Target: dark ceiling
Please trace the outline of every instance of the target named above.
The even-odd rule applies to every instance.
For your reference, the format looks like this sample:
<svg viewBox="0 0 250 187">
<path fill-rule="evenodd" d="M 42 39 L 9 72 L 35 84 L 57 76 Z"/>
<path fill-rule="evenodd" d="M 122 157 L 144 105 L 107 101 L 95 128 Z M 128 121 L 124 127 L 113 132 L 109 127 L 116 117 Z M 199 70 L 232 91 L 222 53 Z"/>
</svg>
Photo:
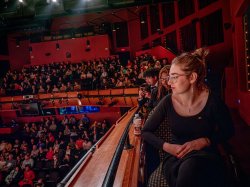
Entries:
<svg viewBox="0 0 250 187">
<path fill-rule="evenodd" d="M 142 6 L 142 5 L 161 2 L 167 2 L 170 0 L 57 0 L 57 3 L 53 3 L 52 0 L 23 0 L 23 3 L 20 3 L 19 0 L 0 0 L 0 31 L 12 31 L 24 29 L 46 28 L 46 26 L 52 19 L 57 17 L 77 15 L 81 14 L 85 14 L 86 19 L 86 25 L 93 24 L 91 25 L 99 24 L 102 22 L 110 22 L 108 23 L 123 21 L 127 21 L 132 18 L 138 16 L 138 8 Z M 129 18 L 125 16 L 121 16 L 124 9 L 130 14 Z"/>
</svg>

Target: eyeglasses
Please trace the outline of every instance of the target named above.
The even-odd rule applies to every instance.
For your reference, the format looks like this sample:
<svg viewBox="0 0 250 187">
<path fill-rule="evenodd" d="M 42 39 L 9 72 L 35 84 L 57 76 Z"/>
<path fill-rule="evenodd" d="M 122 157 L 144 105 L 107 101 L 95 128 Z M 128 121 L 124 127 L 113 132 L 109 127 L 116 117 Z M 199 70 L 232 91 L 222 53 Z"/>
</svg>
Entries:
<svg viewBox="0 0 250 187">
<path fill-rule="evenodd" d="M 162 81 L 170 82 L 169 81 L 172 83 L 176 83 L 178 78 L 181 76 L 187 76 L 190 74 L 177 74 L 173 76 L 168 76 L 164 78 L 160 78 L 161 82 Z"/>
</svg>

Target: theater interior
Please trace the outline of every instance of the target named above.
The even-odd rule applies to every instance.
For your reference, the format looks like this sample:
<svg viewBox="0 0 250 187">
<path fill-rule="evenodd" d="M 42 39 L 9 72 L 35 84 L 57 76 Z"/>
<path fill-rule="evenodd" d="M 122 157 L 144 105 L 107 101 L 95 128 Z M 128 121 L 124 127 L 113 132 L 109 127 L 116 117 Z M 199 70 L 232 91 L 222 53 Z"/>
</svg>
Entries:
<svg viewBox="0 0 250 187">
<path fill-rule="evenodd" d="M 54 0 L 0 0 L 0 7 L 0 186 L 47 186 L 154 186 L 149 184 L 147 156 L 142 137 L 134 134 L 133 119 L 136 112 L 143 115 L 142 124 L 146 119 L 145 108 L 138 105 L 138 94 L 140 85 L 144 83 L 143 72 L 148 68 L 155 67 L 160 68 L 171 63 L 174 58 L 184 52 L 191 52 L 198 48 L 205 48 L 209 50 L 206 62 L 206 74 L 205 81 L 211 91 L 223 99 L 230 110 L 236 132 L 226 146 L 221 148 L 221 153 L 226 164 L 231 186 L 250 186 L 250 43 L 250 0 Z M 29 181 L 25 180 L 26 169 L 33 175 Z M 10 179 L 10 172 L 20 170 Z M 167 183 L 155 186 L 168 186 Z M 159 175 L 156 181 L 162 181 Z"/>
</svg>

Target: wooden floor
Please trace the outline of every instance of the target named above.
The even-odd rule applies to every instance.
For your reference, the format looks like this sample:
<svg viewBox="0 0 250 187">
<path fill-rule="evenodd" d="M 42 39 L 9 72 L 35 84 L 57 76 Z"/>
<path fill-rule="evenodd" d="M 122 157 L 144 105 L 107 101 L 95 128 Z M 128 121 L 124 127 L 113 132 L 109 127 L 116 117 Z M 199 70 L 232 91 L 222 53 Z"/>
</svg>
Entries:
<svg viewBox="0 0 250 187">
<path fill-rule="evenodd" d="M 238 111 L 234 110 L 232 110 L 232 116 L 235 126 L 235 135 L 230 142 L 232 146 L 234 154 L 235 154 L 236 160 L 238 163 L 242 172 L 243 183 L 242 186 L 245 187 L 250 187 L 250 126 L 249 126 L 241 119 L 239 114 Z"/>
</svg>

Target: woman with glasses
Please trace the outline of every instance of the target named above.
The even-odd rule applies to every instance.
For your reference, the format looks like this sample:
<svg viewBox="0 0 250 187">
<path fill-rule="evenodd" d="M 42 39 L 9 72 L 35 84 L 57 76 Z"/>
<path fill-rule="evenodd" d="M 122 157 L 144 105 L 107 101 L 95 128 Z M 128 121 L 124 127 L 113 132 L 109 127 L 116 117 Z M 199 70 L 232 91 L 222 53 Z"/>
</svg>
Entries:
<svg viewBox="0 0 250 187">
<path fill-rule="evenodd" d="M 148 119 L 145 124 L 142 133 L 144 140 L 167 153 L 163 163 L 164 174 L 168 182 L 170 187 L 202 187 L 227 186 L 223 168 L 223 162 L 217 149 L 217 145 L 226 141 L 233 135 L 234 131 L 232 120 L 227 106 L 215 95 L 208 89 L 204 82 L 205 74 L 205 58 L 209 51 L 203 49 L 199 49 L 191 53 L 184 53 L 177 57 L 172 62 L 171 67 L 169 72 L 169 76 L 164 77 L 173 92 L 167 96 L 158 104 L 153 113 Z M 155 136 L 154 132 L 167 116 L 171 131 L 171 140 L 169 143 Z"/>
<path fill-rule="evenodd" d="M 166 65 L 160 70 L 159 74 L 159 78 L 158 87 L 157 98 L 158 102 L 164 97 L 170 93 L 170 86 L 168 85 L 168 81 L 169 75 L 170 65 Z"/>
</svg>

